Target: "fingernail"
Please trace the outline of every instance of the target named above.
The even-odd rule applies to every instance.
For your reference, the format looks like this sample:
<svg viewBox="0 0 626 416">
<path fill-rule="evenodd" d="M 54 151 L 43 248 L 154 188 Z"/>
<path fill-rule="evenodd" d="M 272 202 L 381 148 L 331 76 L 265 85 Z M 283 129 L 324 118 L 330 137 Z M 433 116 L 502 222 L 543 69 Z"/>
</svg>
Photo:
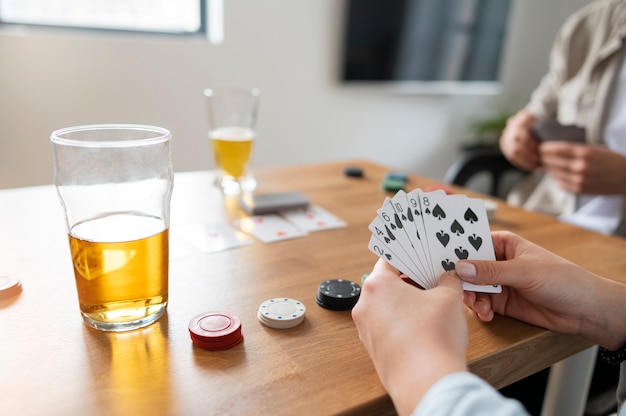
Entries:
<svg viewBox="0 0 626 416">
<path fill-rule="evenodd" d="M 489 312 L 489 308 L 485 303 L 481 302 L 476 302 L 473 307 L 476 312 L 484 315 L 488 313 Z"/>
<path fill-rule="evenodd" d="M 461 261 L 456 264 L 455 269 L 458 275 L 464 279 L 473 280 L 476 278 L 476 268 L 472 263 L 466 262 Z"/>
</svg>

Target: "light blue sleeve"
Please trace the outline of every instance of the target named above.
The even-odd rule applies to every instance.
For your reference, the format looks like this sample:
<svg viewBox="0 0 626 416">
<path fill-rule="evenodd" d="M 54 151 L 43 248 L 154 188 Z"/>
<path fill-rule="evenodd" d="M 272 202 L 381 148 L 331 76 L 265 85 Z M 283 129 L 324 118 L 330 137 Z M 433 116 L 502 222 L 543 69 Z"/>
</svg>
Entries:
<svg viewBox="0 0 626 416">
<path fill-rule="evenodd" d="M 518 401 L 506 398 L 486 382 L 477 376 L 468 372 L 457 372 L 444 377 L 431 387 L 414 410 L 411 416 L 464 416 L 468 415 L 475 416 L 483 415 L 488 416 L 528 416 L 527 411 Z"/>
</svg>

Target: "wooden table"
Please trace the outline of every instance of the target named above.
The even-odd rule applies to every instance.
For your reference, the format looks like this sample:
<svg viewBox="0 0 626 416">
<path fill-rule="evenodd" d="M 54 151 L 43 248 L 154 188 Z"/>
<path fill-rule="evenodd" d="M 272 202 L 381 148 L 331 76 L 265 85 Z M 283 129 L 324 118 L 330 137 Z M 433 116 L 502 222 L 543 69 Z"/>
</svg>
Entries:
<svg viewBox="0 0 626 416">
<path fill-rule="evenodd" d="M 308 237 L 268 244 L 256 243 L 218 253 L 189 252 L 170 261 L 170 301 L 166 316 L 148 328 L 124 333 L 104 333 L 87 328 L 80 319 L 67 240 L 60 206 L 53 186 L 0 190 L 0 274 L 12 274 L 21 280 L 24 289 L 20 295 L 0 302 L 0 413 L 8 415 L 213 414 L 247 415 L 252 414 L 393 414 L 392 406 L 357 335 L 350 313 L 325 310 L 314 302 L 319 282 L 338 277 L 359 282 L 363 273 L 370 271 L 376 257 L 368 251 L 369 223 L 386 195 L 378 185 L 390 168 L 359 160 L 315 165 L 255 170 L 260 192 L 298 190 L 348 223 L 348 227 L 312 233 Z M 502 317 L 487 325 L 469 317 L 470 337 L 467 358 L 471 370 L 499 389 L 592 345 L 583 339 L 551 332 Z M 626 267 L 626 241 L 558 223 L 553 218 L 500 205 L 491 228 L 512 230 L 600 274 L 622 281 Z M 172 205 L 171 232 L 184 225 L 228 221 L 244 215 L 232 198 L 224 199 L 214 186 L 212 172 L 190 172 L 176 175 Z M 244 342 L 229 350 L 216 353 L 193 347 L 186 327 L 193 316 L 211 310 L 225 310 L 242 318 Z M 302 325 L 288 330 L 274 330 L 261 325 L 256 318 L 257 307 L 266 299 L 285 296 L 300 299 L 307 307 L 307 316 Z M 347 165 L 364 167 L 365 177 L 361 179 L 342 176 Z M 435 184 L 432 180 L 411 176 L 408 189 Z"/>
</svg>

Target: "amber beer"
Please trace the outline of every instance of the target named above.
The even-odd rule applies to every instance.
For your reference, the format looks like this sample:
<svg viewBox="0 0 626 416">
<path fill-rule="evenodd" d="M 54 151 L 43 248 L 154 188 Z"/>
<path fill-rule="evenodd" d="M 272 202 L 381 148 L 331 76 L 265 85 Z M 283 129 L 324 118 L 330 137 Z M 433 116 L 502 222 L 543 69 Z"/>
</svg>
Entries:
<svg viewBox="0 0 626 416">
<path fill-rule="evenodd" d="M 166 308 L 168 297 L 168 229 L 162 219 L 135 213 L 119 213 L 104 216 L 77 224 L 71 229 L 69 240 L 80 307 L 83 318 L 96 328 L 105 329 L 129 322 L 133 322 L 163 314 Z"/>
<path fill-rule="evenodd" d="M 246 174 L 246 170 L 251 158 L 252 150 L 255 137 L 253 130 L 247 128 L 233 127 L 221 127 L 210 132 L 209 136 L 211 140 L 217 166 L 221 170 L 224 175 L 229 176 L 236 180 L 240 179 Z"/>
</svg>

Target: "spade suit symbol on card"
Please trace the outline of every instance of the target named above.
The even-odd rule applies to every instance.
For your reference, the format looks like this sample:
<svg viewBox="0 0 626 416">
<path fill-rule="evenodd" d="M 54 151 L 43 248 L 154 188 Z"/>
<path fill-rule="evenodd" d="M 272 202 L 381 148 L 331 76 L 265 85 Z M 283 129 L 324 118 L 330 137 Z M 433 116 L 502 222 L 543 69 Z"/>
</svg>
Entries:
<svg viewBox="0 0 626 416">
<path fill-rule="evenodd" d="M 395 215 L 394 213 L 394 218 L 396 226 L 400 229 L 404 228 L 403 227 L 403 224 L 399 217 L 397 213 Z"/>
<path fill-rule="evenodd" d="M 448 271 L 456 269 L 455 268 L 455 263 L 452 262 L 448 259 L 446 259 L 442 261 L 441 264 L 444 270 Z"/>
<path fill-rule="evenodd" d="M 394 240 L 396 239 L 394 235 L 389 229 L 386 224 L 385 226 L 385 230 L 387 233 L 387 235 L 390 240 Z M 392 227 L 393 229 L 393 226 Z"/>
<path fill-rule="evenodd" d="M 455 253 L 460 260 L 464 260 L 468 258 L 469 256 L 469 254 L 468 250 L 467 250 L 462 247 L 460 247 L 455 249 Z"/>
<path fill-rule="evenodd" d="M 446 247 L 450 240 L 450 236 L 442 230 L 442 231 L 437 232 L 436 235 L 437 238 L 444 248 L 445 247 Z"/>
<path fill-rule="evenodd" d="M 471 208 L 468 208 L 465 213 L 464 215 L 464 219 L 472 224 L 478 221 L 478 217 L 477 216 Z"/>
<path fill-rule="evenodd" d="M 478 251 L 481 246 L 483 241 L 481 237 L 480 236 L 476 236 L 476 234 L 472 234 L 474 235 L 468 237 L 468 240 L 471 245 Z"/>
<path fill-rule="evenodd" d="M 421 287 L 431 288 L 436 286 L 439 278 L 444 272 L 456 269 L 456 262 L 466 260 L 496 260 L 483 201 L 465 196 L 451 196 L 439 191 L 427 192 L 417 189 L 407 193 L 399 192 L 392 198 L 386 198 L 370 228 L 373 233 L 369 245 L 370 250 L 404 273 Z M 492 293 L 498 293 L 502 287 L 478 286 L 463 282 L 464 290 Z M 385 249 L 376 250 L 377 246 Z"/>
<path fill-rule="evenodd" d="M 415 221 L 414 220 L 413 215 L 411 210 L 409 209 L 407 212 L 407 219 L 411 222 Z"/>
<path fill-rule="evenodd" d="M 462 233 L 463 235 L 465 231 L 461 224 L 455 219 L 451 225 L 450 230 L 452 233 L 458 236 L 460 236 Z"/>
<path fill-rule="evenodd" d="M 432 212 L 433 216 L 438 219 L 441 220 L 445 218 L 446 218 L 446 214 L 444 210 L 437 204 L 434 208 Z"/>
</svg>

